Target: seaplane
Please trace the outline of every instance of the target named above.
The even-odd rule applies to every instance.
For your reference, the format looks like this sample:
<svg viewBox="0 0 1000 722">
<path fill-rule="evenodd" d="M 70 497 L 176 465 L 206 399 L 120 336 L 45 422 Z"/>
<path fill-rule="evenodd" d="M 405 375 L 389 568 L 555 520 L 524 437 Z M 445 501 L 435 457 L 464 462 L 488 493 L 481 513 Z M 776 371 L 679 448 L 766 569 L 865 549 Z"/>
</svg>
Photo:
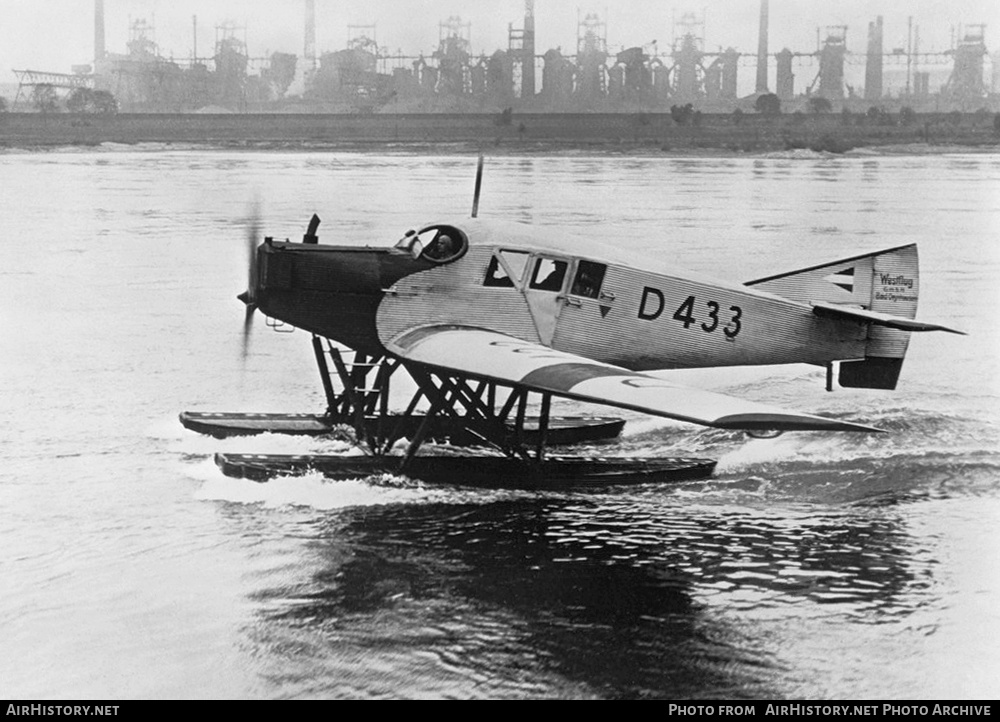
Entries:
<svg viewBox="0 0 1000 722">
<path fill-rule="evenodd" d="M 260 432 L 325 434 L 346 425 L 366 454 L 318 455 L 216 454 L 216 462 L 227 475 L 259 480 L 314 470 L 335 478 L 387 473 L 450 483 L 525 485 L 684 480 L 711 476 L 716 462 L 710 459 L 556 455 L 548 449 L 555 444 L 617 436 L 624 421 L 613 417 L 561 417 L 551 414 L 554 396 L 762 437 L 793 431 L 880 433 L 861 422 L 800 412 L 675 383 L 664 372 L 677 369 L 806 363 L 826 367 L 826 386 L 890 390 L 896 387 L 912 332 L 957 330 L 915 319 L 919 290 L 917 246 L 890 248 L 738 283 L 715 279 L 677 268 L 667 254 L 648 256 L 553 229 L 478 217 L 483 162 L 480 156 L 471 216 L 415 226 L 384 246 L 348 246 L 319 243 L 319 218 L 314 214 L 301 241 L 261 239 L 255 223 L 250 234 L 248 288 L 238 296 L 246 306 L 244 334 L 259 310 L 272 322 L 309 332 L 328 404 L 325 413 L 292 415 L 183 412 L 181 422 L 188 428 L 218 436 Z M 402 374 L 414 389 L 404 410 L 390 409 L 390 381 Z M 434 453 L 431 442 L 442 441 L 448 453 Z M 474 453 L 457 452 L 468 444 L 479 445 Z"/>
</svg>

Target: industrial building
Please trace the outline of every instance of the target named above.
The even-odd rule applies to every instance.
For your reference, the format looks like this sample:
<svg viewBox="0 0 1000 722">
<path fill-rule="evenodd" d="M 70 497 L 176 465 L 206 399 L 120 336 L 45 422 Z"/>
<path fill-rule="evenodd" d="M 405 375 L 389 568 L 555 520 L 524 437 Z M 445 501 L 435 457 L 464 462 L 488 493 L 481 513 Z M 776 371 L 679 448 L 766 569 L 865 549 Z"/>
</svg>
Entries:
<svg viewBox="0 0 1000 722">
<path fill-rule="evenodd" d="M 18 70 L 19 89 L 14 109 L 29 110 L 37 86 L 48 86 L 67 94 L 81 88 L 110 92 L 124 112 L 494 112 L 508 108 L 537 112 L 616 112 L 657 111 L 690 104 L 694 109 L 718 113 L 752 109 L 759 95 L 776 94 L 785 110 L 807 109 L 811 98 L 824 98 L 833 110 L 908 106 L 916 110 L 1000 110 L 997 72 L 987 48 L 985 24 L 960 27 L 950 50 L 942 53 L 921 53 L 918 27 L 909 22 L 907 47 L 885 50 L 883 18 L 872 19 L 865 35 L 842 25 L 817 29 L 816 49 L 770 51 L 768 0 L 761 0 L 756 55 L 742 53 L 736 48 L 707 50 L 705 18 L 689 12 L 674 18 L 670 47 L 639 45 L 609 50 L 606 21 L 596 14 L 578 15 L 575 54 L 540 48 L 534 0 L 525 0 L 523 18 L 508 25 L 508 47 L 476 55 L 470 43 L 471 26 L 455 16 L 439 22 L 439 46 L 413 57 L 390 53 L 378 45 L 375 25 L 351 27 L 346 48 L 317 52 L 315 0 L 303 0 L 304 41 L 302 55 L 276 52 L 265 58 L 249 58 L 245 29 L 229 24 L 215 27 L 215 41 L 209 53 L 198 55 L 198 17 L 192 18 L 193 47 L 188 61 L 163 57 L 153 38 L 155 29 L 144 19 L 131 19 L 125 52 L 110 52 L 105 46 L 104 0 L 94 0 L 94 63 L 75 67 L 73 74 Z M 755 80 L 753 92 L 741 92 L 741 73 Z M 849 41 L 866 44 L 862 52 L 851 52 Z"/>
</svg>

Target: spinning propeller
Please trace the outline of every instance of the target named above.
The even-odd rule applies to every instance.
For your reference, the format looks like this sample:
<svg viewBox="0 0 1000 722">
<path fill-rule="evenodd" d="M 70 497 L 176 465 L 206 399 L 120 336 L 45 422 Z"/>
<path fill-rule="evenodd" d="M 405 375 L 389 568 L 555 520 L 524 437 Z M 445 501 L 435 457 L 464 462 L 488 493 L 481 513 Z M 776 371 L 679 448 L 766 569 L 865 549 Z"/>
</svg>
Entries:
<svg viewBox="0 0 1000 722">
<path fill-rule="evenodd" d="M 246 229 L 246 245 L 248 272 L 248 283 L 246 291 L 237 296 L 246 306 L 245 317 L 243 331 L 242 354 L 244 361 L 247 357 L 254 312 L 257 307 L 256 296 L 258 281 L 257 256 L 257 247 L 260 241 L 260 219 L 259 204 L 254 204 Z"/>
<path fill-rule="evenodd" d="M 246 246 L 248 273 L 247 289 L 236 297 L 246 305 L 243 331 L 242 354 L 244 362 L 247 358 L 253 321 L 254 313 L 258 306 L 258 293 L 262 286 L 258 266 L 258 247 L 261 241 L 261 229 L 259 201 L 253 206 L 246 225 Z M 303 237 L 303 244 L 318 244 L 317 230 L 321 222 L 319 216 L 314 214 L 309 223 L 307 231 Z M 265 238 L 264 242 L 270 242 L 271 238 Z"/>
</svg>

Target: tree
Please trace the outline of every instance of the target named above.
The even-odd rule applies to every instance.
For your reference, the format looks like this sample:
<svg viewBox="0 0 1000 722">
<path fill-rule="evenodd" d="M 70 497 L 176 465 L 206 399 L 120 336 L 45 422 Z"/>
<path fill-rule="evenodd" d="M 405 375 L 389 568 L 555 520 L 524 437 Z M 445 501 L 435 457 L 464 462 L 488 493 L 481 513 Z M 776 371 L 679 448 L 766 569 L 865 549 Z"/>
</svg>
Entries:
<svg viewBox="0 0 1000 722">
<path fill-rule="evenodd" d="M 58 108 L 58 96 L 54 87 L 49 84 L 37 84 L 32 91 L 32 101 L 34 106 L 40 113 L 45 114 L 55 112 Z"/>
<path fill-rule="evenodd" d="M 119 105 L 111 92 L 104 90 L 93 90 L 83 87 L 73 89 L 66 101 L 66 108 L 69 112 L 106 115 L 117 114 Z"/>
<path fill-rule="evenodd" d="M 881 108 L 876 106 L 871 106 L 867 112 L 867 116 L 873 125 L 893 125 L 894 123 L 892 116 L 887 112 Z"/>
<path fill-rule="evenodd" d="M 687 125 L 690 121 L 694 113 L 693 104 L 689 103 L 683 106 L 672 105 L 670 109 L 671 116 L 674 122 L 679 125 Z"/>
<path fill-rule="evenodd" d="M 817 114 L 831 112 L 833 107 L 830 100 L 821 96 L 812 96 L 808 102 L 809 108 L 812 113 Z"/>
<path fill-rule="evenodd" d="M 93 112 L 102 115 L 113 115 L 118 113 L 118 101 L 110 91 L 104 90 L 98 90 L 93 92 L 92 98 L 93 102 Z"/>
<path fill-rule="evenodd" d="M 66 109 L 72 113 L 83 113 L 92 112 L 93 100 L 93 91 L 85 87 L 80 87 L 74 89 L 69 95 L 66 100 Z"/>
<path fill-rule="evenodd" d="M 781 102 L 779 97 L 772 93 L 759 95 L 755 103 L 755 110 L 759 113 L 769 116 L 775 116 L 780 114 L 781 110 Z"/>
</svg>

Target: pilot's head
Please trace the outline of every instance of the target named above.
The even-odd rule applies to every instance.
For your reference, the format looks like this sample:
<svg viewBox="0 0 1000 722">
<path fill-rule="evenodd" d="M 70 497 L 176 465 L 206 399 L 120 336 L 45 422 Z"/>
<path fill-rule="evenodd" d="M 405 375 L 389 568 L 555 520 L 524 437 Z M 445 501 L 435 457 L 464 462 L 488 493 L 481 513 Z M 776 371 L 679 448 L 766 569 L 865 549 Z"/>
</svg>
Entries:
<svg viewBox="0 0 1000 722">
<path fill-rule="evenodd" d="M 439 258 L 445 258 L 452 255 L 455 250 L 455 244 L 453 239 L 449 235 L 442 233 L 438 238 L 435 247 L 435 256 Z"/>
</svg>

